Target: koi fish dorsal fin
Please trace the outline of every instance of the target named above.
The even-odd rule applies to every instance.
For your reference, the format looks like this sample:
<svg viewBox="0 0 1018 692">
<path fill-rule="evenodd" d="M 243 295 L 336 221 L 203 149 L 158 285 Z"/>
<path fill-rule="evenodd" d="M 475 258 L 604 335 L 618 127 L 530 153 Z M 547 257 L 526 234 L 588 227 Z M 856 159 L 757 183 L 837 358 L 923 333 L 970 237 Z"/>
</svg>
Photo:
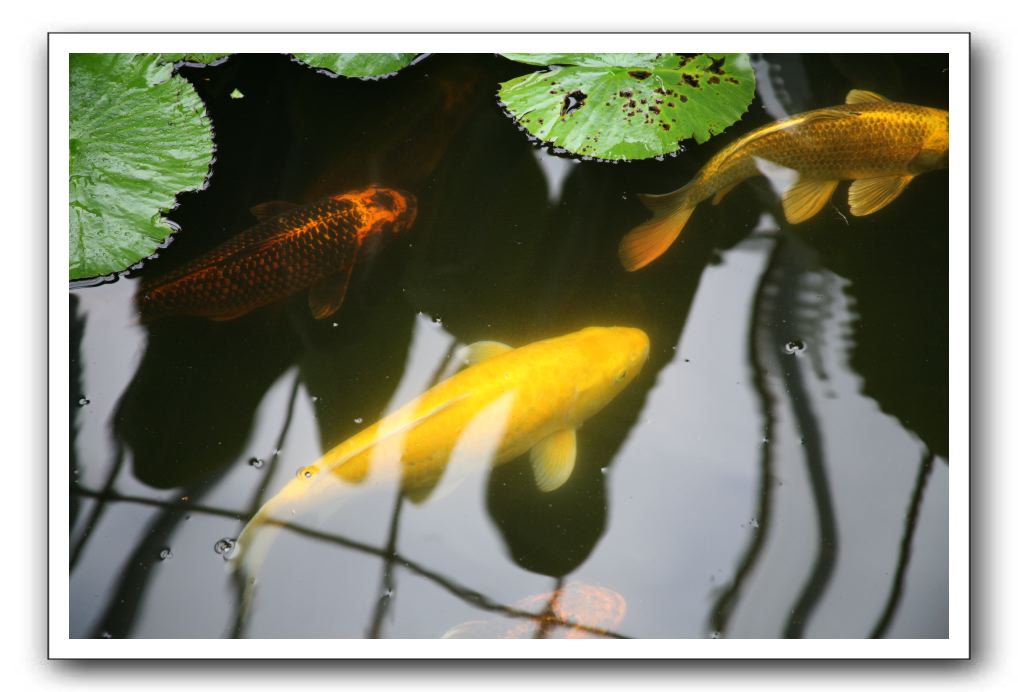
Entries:
<svg viewBox="0 0 1018 692">
<path fill-rule="evenodd" d="M 878 103 L 884 103 L 890 100 L 872 91 L 857 89 L 852 89 L 847 94 L 845 102 L 847 104 Z"/>
<path fill-rule="evenodd" d="M 546 492 L 555 490 L 565 483 L 571 474 L 575 465 L 576 449 L 576 434 L 574 428 L 568 428 L 554 433 L 534 446 L 530 453 L 530 459 L 536 482 L 539 489 Z"/>
<path fill-rule="evenodd" d="M 462 347 L 457 353 L 459 360 L 466 365 L 474 365 L 485 361 L 513 350 L 512 347 L 500 342 L 492 341 L 481 341 Z"/>
<path fill-rule="evenodd" d="M 800 223 L 814 216 L 829 200 L 837 186 L 837 180 L 826 180 L 802 179 L 787 190 L 782 197 L 783 208 L 787 221 L 792 224 Z"/>
<path fill-rule="evenodd" d="M 898 197 L 915 176 L 889 176 L 887 177 L 861 179 L 854 181 L 849 188 L 848 200 L 851 213 L 856 216 L 864 216 L 878 211 Z"/>
<path fill-rule="evenodd" d="M 300 205 L 290 202 L 279 200 L 271 200 L 256 205 L 250 208 L 250 212 L 260 221 L 264 221 L 268 219 L 295 208 Z"/>
</svg>

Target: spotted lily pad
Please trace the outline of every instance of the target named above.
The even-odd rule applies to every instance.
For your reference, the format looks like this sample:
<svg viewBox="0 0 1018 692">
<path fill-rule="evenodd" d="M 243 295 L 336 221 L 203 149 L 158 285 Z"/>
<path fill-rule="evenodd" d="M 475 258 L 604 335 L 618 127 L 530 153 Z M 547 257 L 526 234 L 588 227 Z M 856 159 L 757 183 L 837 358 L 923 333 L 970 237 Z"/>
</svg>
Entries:
<svg viewBox="0 0 1018 692">
<path fill-rule="evenodd" d="M 299 61 L 312 67 L 319 68 L 330 74 L 335 75 L 365 79 L 379 79 L 391 76 L 410 64 L 418 54 L 414 53 L 398 53 L 394 54 L 378 53 L 330 54 L 298 54 L 293 54 Z"/>
<path fill-rule="evenodd" d="M 502 54 L 515 61 L 551 67 L 500 84 L 499 97 L 506 111 L 532 136 L 566 152 L 606 160 L 643 159 L 677 153 L 683 140 L 693 138 L 700 144 L 740 119 L 754 96 L 755 78 L 747 54 Z"/>
<path fill-rule="evenodd" d="M 95 277 L 122 271 L 153 253 L 175 228 L 162 215 L 173 207 L 177 193 L 202 187 L 210 170 L 213 152 L 212 129 L 201 100 L 187 81 L 172 74 L 173 56 L 156 54 L 71 54 L 70 59 L 69 107 L 70 199 L 69 270 L 71 280 Z"/>
</svg>

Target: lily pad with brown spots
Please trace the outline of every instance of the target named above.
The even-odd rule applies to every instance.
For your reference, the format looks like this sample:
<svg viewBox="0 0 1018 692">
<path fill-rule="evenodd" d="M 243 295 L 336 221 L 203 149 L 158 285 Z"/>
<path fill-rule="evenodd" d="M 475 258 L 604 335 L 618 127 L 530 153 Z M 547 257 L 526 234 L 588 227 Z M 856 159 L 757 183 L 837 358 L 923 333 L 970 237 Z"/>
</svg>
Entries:
<svg viewBox="0 0 1018 692">
<path fill-rule="evenodd" d="M 755 88 L 754 74 L 747 54 L 647 54 L 502 54 L 516 61 L 550 67 L 500 84 L 499 97 L 505 110 L 530 134 L 542 142 L 576 155 L 614 161 L 651 158 L 678 153 L 684 140 L 693 139 L 700 144 L 740 119 L 752 100 Z"/>
</svg>

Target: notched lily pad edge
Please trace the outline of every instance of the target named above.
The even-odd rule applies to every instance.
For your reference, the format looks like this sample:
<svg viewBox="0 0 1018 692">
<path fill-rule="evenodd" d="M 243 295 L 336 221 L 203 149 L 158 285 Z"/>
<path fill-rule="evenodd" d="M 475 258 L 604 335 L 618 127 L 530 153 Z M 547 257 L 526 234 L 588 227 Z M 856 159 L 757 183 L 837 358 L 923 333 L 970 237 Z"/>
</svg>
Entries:
<svg viewBox="0 0 1018 692">
<path fill-rule="evenodd" d="M 291 53 L 287 53 L 291 60 L 308 69 L 310 69 L 316 73 L 334 79 L 353 79 L 367 82 L 384 80 L 393 77 L 407 69 L 412 67 L 431 55 L 433 53 L 422 53 L 418 54 L 405 66 L 391 72 L 379 75 L 361 76 L 353 76 L 343 75 L 328 69 L 312 65 L 303 61 Z"/>
<path fill-rule="evenodd" d="M 668 153 L 644 158 L 626 158 L 612 159 L 599 157 L 588 154 L 578 154 L 562 147 L 558 146 L 553 142 L 544 140 L 532 134 L 520 120 L 531 112 L 522 113 L 519 118 L 513 114 L 506 103 L 496 96 L 496 101 L 505 116 L 510 120 L 535 148 L 544 150 L 548 153 L 561 158 L 583 162 L 591 162 L 603 164 L 626 164 L 651 160 L 662 161 L 671 158 L 675 158 L 687 150 L 687 146 L 680 142 L 676 150 Z"/>
<path fill-rule="evenodd" d="M 153 252 L 123 270 L 90 277 L 83 277 L 69 281 L 69 289 L 74 289 L 91 287 L 115 282 L 122 278 L 130 278 L 133 272 L 140 270 L 145 264 L 159 257 L 161 252 L 172 243 L 181 227 L 166 217 L 181 206 L 181 195 L 195 194 L 207 190 L 213 177 L 217 160 L 217 152 L 216 131 L 207 110 L 203 103 L 203 117 L 209 121 L 212 146 L 211 157 L 204 177 L 200 185 L 175 193 L 173 203 L 169 208 L 159 210 L 160 222 L 166 225 L 170 230 L 166 237 L 158 244 Z"/>
</svg>

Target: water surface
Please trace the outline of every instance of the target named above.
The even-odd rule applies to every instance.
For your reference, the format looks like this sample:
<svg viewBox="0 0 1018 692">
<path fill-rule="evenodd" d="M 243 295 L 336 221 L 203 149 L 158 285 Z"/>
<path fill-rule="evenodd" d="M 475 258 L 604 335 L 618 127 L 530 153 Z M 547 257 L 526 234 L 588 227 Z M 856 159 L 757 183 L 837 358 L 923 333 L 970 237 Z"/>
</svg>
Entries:
<svg viewBox="0 0 1018 692">
<path fill-rule="evenodd" d="M 216 132 L 216 165 L 207 190 L 183 195 L 170 217 L 182 229 L 165 249 L 128 278 L 71 291 L 71 637 L 439 637 L 462 623 L 504 616 L 529 597 L 590 584 L 622 595 L 626 614 L 607 637 L 947 637 L 947 172 L 922 175 L 893 204 L 869 218 L 848 217 L 844 187 L 813 221 L 789 227 L 767 182 L 760 177 L 735 189 L 720 206 L 701 205 L 672 249 L 647 269 L 629 275 L 617 263 L 617 239 L 646 216 L 635 193 L 669 191 L 684 183 L 729 139 L 783 115 L 842 102 L 849 88 L 873 89 L 895 100 L 947 108 L 946 55 L 754 55 L 759 95 L 742 120 L 718 138 L 671 159 L 615 165 L 558 158 L 530 144 L 500 110 L 494 96 L 497 83 L 533 69 L 489 55 L 432 56 L 385 81 L 332 80 L 277 55 L 238 55 L 215 67 L 182 69 L 207 104 Z M 216 548 L 303 465 L 430 386 L 457 347 L 483 339 L 521 345 L 591 325 L 639 326 L 651 337 L 650 360 L 633 384 L 579 430 L 577 467 L 568 483 L 550 494 L 537 490 L 525 457 L 440 488 L 421 505 L 400 498 L 395 487 L 358 495 L 335 511 L 281 534 L 264 568 L 249 614 Z M 354 274 L 344 307 L 331 319 L 313 320 L 304 293 L 227 323 L 182 317 L 141 325 L 131 303 L 140 279 L 180 265 L 255 223 L 249 208 L 268 199 L 303 202 L 368 184 L 402 187 L 418 196 L 420 211 L 415 227 Z"/>
</svg>

